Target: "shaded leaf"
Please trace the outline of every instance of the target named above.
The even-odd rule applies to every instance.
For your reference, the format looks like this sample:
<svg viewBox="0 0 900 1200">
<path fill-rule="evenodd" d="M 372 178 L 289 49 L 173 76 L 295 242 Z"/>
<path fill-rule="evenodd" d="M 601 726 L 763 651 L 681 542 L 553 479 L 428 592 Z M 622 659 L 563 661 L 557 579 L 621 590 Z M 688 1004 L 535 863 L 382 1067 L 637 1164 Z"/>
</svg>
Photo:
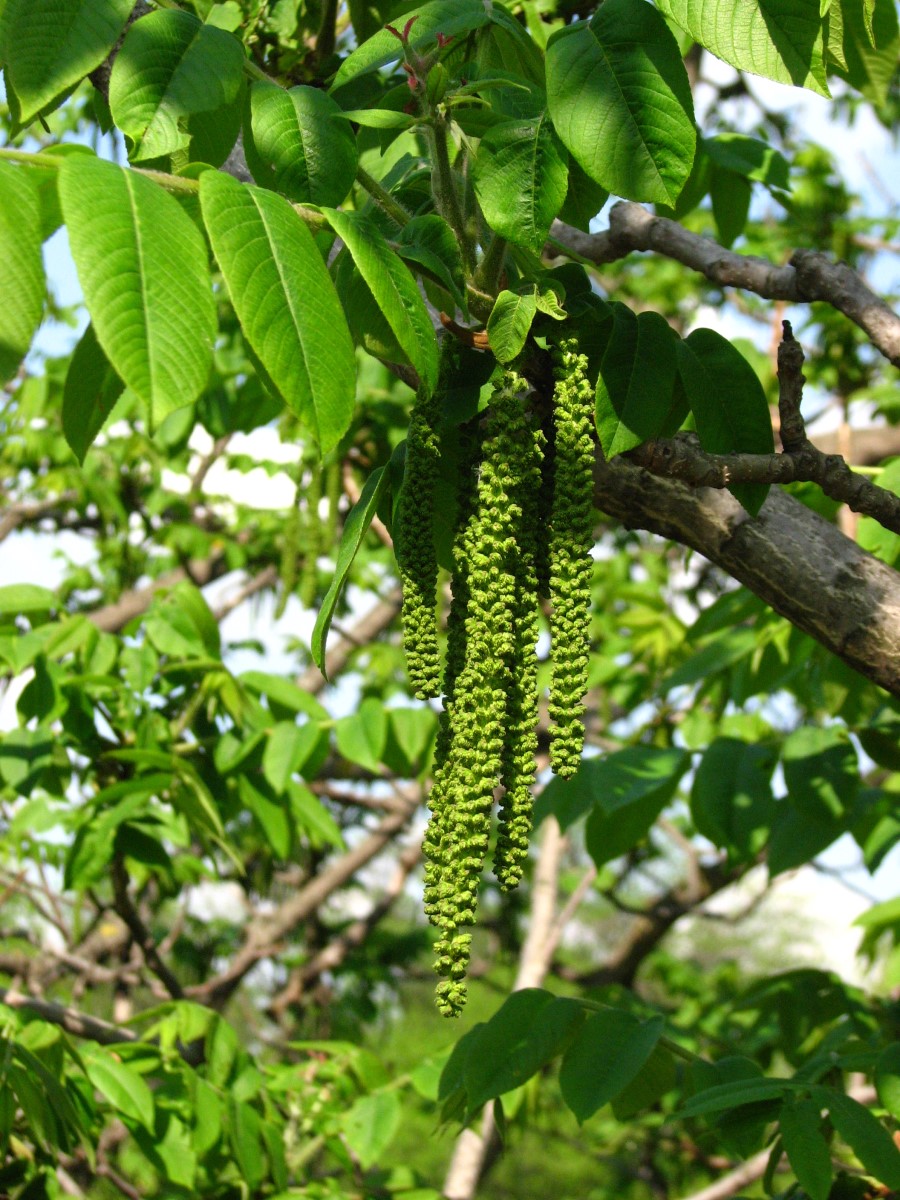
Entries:
<svg viewBox="0 0 900 1200">
<path fill-rule="evenodd" d="M 62 419 L 64 436 L 79 462 L 83 463 L 87 452 L 110 415 L 124 389 L 124 384 L 112 367 L 97 339 L 93 325 L 89 323 L 72 355 L 63 392 Z"/>
<path fill-rule="evenodd" d="M 676 373 L 676 335 L 662 316 L 654 312 L 643 312 L 636 316 L 626 305 L 616 303 L 611 306 L 614 324 L 601 359 L 596 388 L 596 421 L 601 444 L 606 457 L 611 458 L 661 434 L 670 424 Z"/>
<path fill-rule="evenodd" d="M 559 1078 L 563 1099 L 581 1123 L 620 1093 L 632 1082 L 652 1053 L 663 1031 L 665 1021 L 660 1016 L 643 1022 L 631 1012 L 609 1009 L 594 1014 L 584 1024 L 563 1058 Z"/>
<path fill-rule="evenodd" d="M 343 241 L 410 363 L 415 367 L 423 386 L 432 392 L 437 384 L 438 364 L 438 349 L 435 334 L 427 310 L 409 270 L 391 249 L 375 224 L 365 216 L 340 212 L 332 208 L 323 209 L 334 230 Z"/>
<path fill-rule="evenodd" d="M 690 403 L 702 449 L 715 454 L 747 453 L 770 454 L 774 452 L 774 436 L 767 398 L 755 371 L 739 351 L 725 338 L 712 329 L 695 329 L 683 342 L 677 343 L 679 374 Z M 730 487 L 732 494 L 754 516 L 761 508 L 769 489 L 767 484 L 743 484 Z"/>
</svg>

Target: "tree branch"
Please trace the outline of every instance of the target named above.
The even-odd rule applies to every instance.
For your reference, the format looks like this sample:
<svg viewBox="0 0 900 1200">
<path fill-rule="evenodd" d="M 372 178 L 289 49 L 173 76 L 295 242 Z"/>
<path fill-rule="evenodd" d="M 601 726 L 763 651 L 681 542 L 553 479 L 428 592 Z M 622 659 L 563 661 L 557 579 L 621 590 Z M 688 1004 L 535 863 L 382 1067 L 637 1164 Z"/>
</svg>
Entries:
<svg viewBox="0 0 900 1200">
<path fill-rule="evenodd" d="M 275 954 L 279 943 L 322 905 L 339 888 L 367 863 L 377 856 L 407 822 L 422 800 L 418 790 L 408 796 L 404 808 L 387 814 L 370 834 L 356 846 L 330 863 L 294 895 L 272 912 L 258 915 L 247 927 L 243 944 L 226 970 L 201 984 L 186 989 L 186 994 L 192 998 L 220 1009 L 226 1004 L 244 977 L 258 962 Z"/>
<path fill-rule="evenodd" d="M 182 985 L 162 959 L 152 936 L 144 924 L 132 900 L 128 890 L 128 877 L 121 855 L 114 855 L 112 862 L 111 872 L 115 902 L 115 910 L 127 926 L 135 941 L 140 948 L 149 967 L 158 977 L 172 998 L 181 999 L 184 995 Z"/>
<path fill-rule="evenodd" d="M 875 519 L 885 528 L 900 535 L 900 497 L 852 471 L 840 455 L 824 455 L 808 440 L 800 406 L 804 377 L 802 373 L 803 353 L 799 343 L 794 339 L 790 323 L 784 321 L 784 338 L 778 349 L 780 430 L 783 452 L 779 454 L 738 453 L 727 455 L 710 454 L 702 450 L 692 435 L 648 441 L 630 453 L 632 459 L 655 474 L 680 479 L 694 486 L 727 488 L 735 484 L 771 484 L 803 481 L 817 483 L 827 496 Z"/>
<path fill-rule="evenodd" d="M 680 262 L 701 274 L 716 286 L 740 288 L 766 298 L 803 303 L 825 301 L 844 314 L 865 332 L 874 346 L 894 365 L 900 367 L 900 317 L 865 284 L 858 274 L 845 264 L 832 262 L 823 252 L 795 250 L 789 265 L 778 266 L 760 257 L 743 255 L 725 249 L 710 239 L 688 231 L 675 221 L 653 215 L 640 205 L 623 201 L 611 208 L 609 230 L 589 235 L 555 220 L 551 228 L 551 239 L 563 248 L 599 265 L 619 260 L 634 251 L 652 251 Z"/>
<path fill-rule="evenodd" d="M 775 487 L 754 519 L 727 492 L 690 488 L 680 481 L 661 478 L 619 457 L 607 463 L 598 452 L 595 462 L 595 506 L 630 528 L 642 528 L 694 549 L 753 591 L 768 605 L 871 681 L 900 697 L 900 644 L 895 634 L 900 613 L 900 574 L 862 549 L 831 524 Z"/>
<path fill-rule="evenodd" d="M 103 1045 L 111 1045 L 139 1040 L 136 1033 L 82 1013 L 73 1008 L 48 1001 L 10 989 L 0 988 L 0 1003 L 12 1008 L 28 1011 L 76 1036 L 85 1038 Z"/>
</svg>

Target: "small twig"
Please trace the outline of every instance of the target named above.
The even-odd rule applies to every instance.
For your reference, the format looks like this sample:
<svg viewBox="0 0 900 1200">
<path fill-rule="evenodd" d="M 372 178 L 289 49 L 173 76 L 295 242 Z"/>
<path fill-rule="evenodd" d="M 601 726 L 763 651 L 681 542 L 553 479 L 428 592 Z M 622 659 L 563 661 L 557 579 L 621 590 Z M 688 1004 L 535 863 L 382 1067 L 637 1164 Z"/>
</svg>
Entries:
<svg viewBox="0 0 900 1200">
<path fill-rule="evenodd" d="M 231 596 L 215 609 L 214 616 L 216 621 L 220 622 L 233 611 L 254 595 L 276 585 L 278 578 L 278 571 L 274 565 L 269 565 L 255 576 L 249 579 Z"/>
<path fill-rule="evenodd" d="M 401 227 L 409 223 L 411 216 L 401 204 L 368 173 L 362 167 L 358 167 L 356 175 L 357 182 L 372 198 L 379 207 Z"/>
<path fill-rule="evenodd" d="M 128 878 L 121 855 L 115 855 L 112 861 L 111 871 L 115 901 L 115 910 L 126 924 L 134 939 L 141 949 L 148 965 L 161 981 L 173 999 L 184 999 L 184 991 L 181 984 L 162 959 L 155 942 L 140 917 L 128 891 Z"/>
<path fill-rule="evenodd" d="M 201 458 L 191 478 L 191 491 L 196 494 L 200 492 L 208 472 L 225 451 L 233 436 L 230 432 L 216 439 L 216 440 L 208 453 Z"/>
</svg>

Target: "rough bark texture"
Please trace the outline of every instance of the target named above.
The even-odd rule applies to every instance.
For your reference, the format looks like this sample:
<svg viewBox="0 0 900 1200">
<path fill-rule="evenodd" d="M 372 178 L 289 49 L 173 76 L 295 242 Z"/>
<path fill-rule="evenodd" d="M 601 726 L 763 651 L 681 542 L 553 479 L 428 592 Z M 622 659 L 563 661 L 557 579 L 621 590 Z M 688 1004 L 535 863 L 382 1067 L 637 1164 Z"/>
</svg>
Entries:
<svg viewBox="0 0 900 1200">
<path fill-rule="evenodd" d="M 595 500 L 597 507 L 630 528 L 643 528 L 694 549 L 737 579 L 778 612 L 860 673 L 896 696 L 900 696 L 900 574 L 856 545 L 837 528 L 774 486 L 758 516 L 752 519 L 729 493 L 700 488 L 695 490 L 676 480 L 662 479 L 618 457 L 609 464 L 598 454 L 595 472 Z"/>
</svg>

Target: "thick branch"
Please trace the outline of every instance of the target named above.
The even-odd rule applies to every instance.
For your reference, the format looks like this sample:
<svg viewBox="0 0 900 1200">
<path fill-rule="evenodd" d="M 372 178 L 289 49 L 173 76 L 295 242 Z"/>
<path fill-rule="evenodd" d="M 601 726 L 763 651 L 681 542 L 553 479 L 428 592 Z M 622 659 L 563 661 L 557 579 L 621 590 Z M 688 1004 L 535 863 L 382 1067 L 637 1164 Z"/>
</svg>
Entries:
<svg viewBox="0 0 900 1200">
<path fill-rule="evenodd" d="M 690 488 L 679 481 L 663 479 L 619 457 L 607 463 L 598 453 L 595 466 L 595 504 L 629 528 L 643 528 L 696 550 L 754 592 L 771 607 L 871 681 L 900 697 L 900 644 L 896 636 L 900 612 L 900 574 L 859 547 L 834 526 L 777 488 L 772 489 L 758 516 L 754 519 L 726 492 Z"/>
<path fill-rule="evenodd" d="M 674 221 L 654 215 L 636 203 L 620 202 L 611 209 L 609 230 L 589 235 L 555 220 L 550 235 L 557 244 L 599 265 L 616 261 L 635 251 L 652 251 L 680 262 L 701 274 L 716 286 L 740 288 L 766 298 L 801 303 L 819 301 L 828 302 L 864 330 L 874 346 L 896 366 L 900 367 L 900 317 L 867 287 L 859 275 L 845 264 L 832 262 L 823 252 L 796 250 L 789 265 L 778 266 L 760 257 L 743 255 L 725 249 L 710 239 L 688 231 Z"/>
</svg>

